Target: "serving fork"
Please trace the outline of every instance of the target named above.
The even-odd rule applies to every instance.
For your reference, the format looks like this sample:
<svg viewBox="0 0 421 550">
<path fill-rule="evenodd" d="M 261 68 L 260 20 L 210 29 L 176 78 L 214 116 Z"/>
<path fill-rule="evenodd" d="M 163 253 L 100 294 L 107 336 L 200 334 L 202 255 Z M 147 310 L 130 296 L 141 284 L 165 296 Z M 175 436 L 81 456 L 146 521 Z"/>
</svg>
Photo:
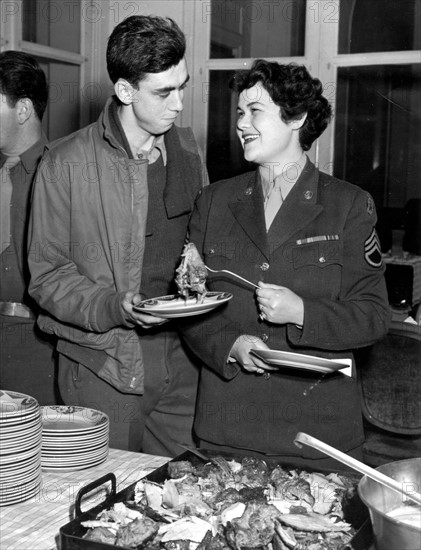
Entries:
<svg viewBox="0 0 421 550">
<path fill-rule="evenodd" d="M 221 270 L 216 270 L 212 269 L 205 265 L 205 268 L 209 271 L 213 273 L 225 273 L 237 278 L 250 285 L 256 288 L 260 288 L 257 285 L 250 281 L 235 273 L 228 270 L 223 269 Z"/>
</svg>

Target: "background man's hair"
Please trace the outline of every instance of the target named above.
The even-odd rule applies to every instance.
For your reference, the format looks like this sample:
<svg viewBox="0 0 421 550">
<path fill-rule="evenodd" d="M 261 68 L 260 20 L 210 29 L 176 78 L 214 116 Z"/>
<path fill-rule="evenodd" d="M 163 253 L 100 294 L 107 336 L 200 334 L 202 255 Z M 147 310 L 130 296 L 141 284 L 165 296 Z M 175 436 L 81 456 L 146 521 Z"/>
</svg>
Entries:
<svg viewBox="0 0 421 550">
<path fill-rule="evenodd" d="M 0 53 L 0 92 L 5 95 L 10 106 L 14 107 L 19 100 L 27 98 L 32 101 L 36 115 L 41 122 L 48 102 L 48 87 L 46 77 L 44 72 L 34 57 L 26 53 L 12 50 L 8 50 Z"/>
</svg>

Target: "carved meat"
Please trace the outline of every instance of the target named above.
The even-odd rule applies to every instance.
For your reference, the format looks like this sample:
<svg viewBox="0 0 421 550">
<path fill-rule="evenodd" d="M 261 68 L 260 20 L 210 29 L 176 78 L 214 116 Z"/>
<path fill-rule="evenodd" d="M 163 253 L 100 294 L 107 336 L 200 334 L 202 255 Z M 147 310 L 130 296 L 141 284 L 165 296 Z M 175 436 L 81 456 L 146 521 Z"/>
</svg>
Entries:
<svg viewBox="0 0 421 550">
<path fill-rule="evenodd" d="M 200 255 L 194 243 L 188 243 L 184 248 L 180 265 L 177 269 L 175 281 L 179 290 L 180 294 L 186 298 L 190 297 L 190 293 L 196 294 L 202 302 L 206 292 L 205 282 L 206 284 L 207 271 Z"/>
<path fill-rule="evenodd" d="M 350 541 L 355 529 L 346 521 L 341 505 L 347 490 L 355 491 L 355 485 L 344 476 L 331 476 L 270 466 L 263 460 L 252 457 L 243 457 L 240 461 L 228 460 L 218 455 L 205 464 L 194 465 L 187 460 L 170 463 L 168 469 L 169 476 L 160 483 L 144 480 L 137 482 L 130 509 L 117 502 L 112 510 L 102 512 L 98 518 L 83 522 L 83 526 L 90 529 L 87 536 L 94 540 L 104 537 L 112 539 L 116 532 L 116 547 L 130 547 L 145 550 L 339 550 Z M 329 498 L 329 506 L 320 506 L 319 500 Z"/>
</svg>

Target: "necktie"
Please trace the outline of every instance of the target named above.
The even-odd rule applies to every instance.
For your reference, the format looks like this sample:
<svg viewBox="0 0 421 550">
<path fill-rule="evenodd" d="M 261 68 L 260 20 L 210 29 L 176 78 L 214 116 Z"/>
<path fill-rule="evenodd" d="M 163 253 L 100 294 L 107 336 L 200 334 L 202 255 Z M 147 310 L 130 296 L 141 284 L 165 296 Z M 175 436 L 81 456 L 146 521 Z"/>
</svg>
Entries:
<svg viewBox="0 0 421 550">
<path fill-rule="evenodd" d="M 274 219 L 282 204 L 283 200 L 281 188 L 281 184 L 282 178 L 276 178 L 274 182 L 272 187 L 266 197 L 264 205 L 266 226 L 267 231 L 268 231 Z"/>
<path fill-rule="evenodd" d="M 10 245 L 11 230 L 10 219 L 10 212 L 12 193 L 12 182 L 10 176 L 10 170 L 20 161 L 20 157 L 8 157 L 0 171 L 0 254 Z"/>
</svg>

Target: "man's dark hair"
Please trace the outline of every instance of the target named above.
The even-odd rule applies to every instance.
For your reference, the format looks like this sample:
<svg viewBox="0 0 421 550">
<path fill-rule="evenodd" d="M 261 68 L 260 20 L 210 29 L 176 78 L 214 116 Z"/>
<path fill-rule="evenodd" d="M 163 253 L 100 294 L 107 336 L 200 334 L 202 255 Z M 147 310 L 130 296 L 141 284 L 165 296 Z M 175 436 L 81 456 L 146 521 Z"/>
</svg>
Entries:
<svg viewBox="0 0 421 550">
<path fill-rule="evenodd" d="M 12 50 L 8 50 L 0 53 L 0 92 L 5 95 L 10 106 L 14 107 L 19 100 L 27 98 L 32 101 L 37 118 L 41 121 L 47 105 L 48 97 L 48 87 L 45 74 L 35 58 L 26 53 Z"/>
<path fill-rule="evenodd" d="M 116 26 L 109 37 L 106 56 L 107 62 L 107 69 L 111 80 L 114 84 L 120 77 L 126 80 L 135 88 L 140 80 L 145 79 L 146 73 L 157 73 L 165 71 L 179 63 L 184 57 L 186 45 L 184 35 L 180 28 L 172 19 L 155 16 L 130 16 Z"/>
<path fill-rule="evenodd" d="M 323 86 L 319 79 L 312 78 L 305 66 L 293 63 L 289 64 L 281 64 L 258 59 L 254 62 L 250 70 L 238 71 L 230 82 L 230 88 L 239 93 L 259 83 L 266 89 L 274 103 L 279 106 L 282 120 L 287 123 L 299 119 L 307 112 L 307 117 L 299 131 L 300 145 L 304 151 L 308 151 L 313 143 L 325 130 L 332 116 L 332 110 L 328 101 L 323 95 Z"/>
</svg>

